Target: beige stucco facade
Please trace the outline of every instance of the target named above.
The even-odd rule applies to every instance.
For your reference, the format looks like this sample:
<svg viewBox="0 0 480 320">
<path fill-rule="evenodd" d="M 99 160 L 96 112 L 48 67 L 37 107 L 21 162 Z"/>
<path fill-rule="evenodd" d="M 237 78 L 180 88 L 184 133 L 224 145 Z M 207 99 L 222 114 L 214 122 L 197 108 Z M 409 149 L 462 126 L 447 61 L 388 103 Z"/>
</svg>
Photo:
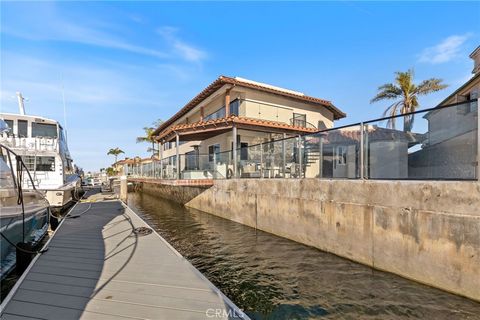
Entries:
<svg viewBox="0 0 480 320">
<path fill-rule="evenodd" d="M 238 85 L 233 86 L 225 84 L 200 102 L 193 108 L 171 123 L 168 127 L 198 123 L 210 119 L 214 113 L 225 107 L 227 102 L 233 102 L 238 103 L 238 110 L 235 114 L 243 118 L 263 120 L 292 126 L 295 113 L 303 119 L 294 123 L 314 131 L 333 127 L 335 116 L 333 112 L 318 104 L 309 102 L 275 93 L 266 92 L 259 90 Z M 181 133 L 179 138 L 181 142 L 177 152 L 182 155 L 195 150 L 194 146 L 198 146 L 198 154 L 208 155 L 208 146 L 220 145 L 220 152 L 230 151 L 232 148 L 233 134 L 231 130 L 207 138 L 194 140 L 190 137 L 185 141 Z M 270 132 L 264 129 L 256 131 L 254 127 L 247 130 L 241 129 L 237 131 L 239 142 L 251 145 L 269 141 L 274 138 L 276 139 L 284 137 L 282 131 L 274 130 Z M 175 156 L 177 151 L 174 135 L 165 140 L 159 139 L 159 145 L 162 150 L 161 155 L 163 159 Z M 285 136 L 293 136 L 299 134 L 285 130 Z M 300 98 L 304 95 L 290 90 L 286 92 L 292 92 Z M 231 104 L 230 109 L 230 115 L 235 113 Z"/>
</svg>

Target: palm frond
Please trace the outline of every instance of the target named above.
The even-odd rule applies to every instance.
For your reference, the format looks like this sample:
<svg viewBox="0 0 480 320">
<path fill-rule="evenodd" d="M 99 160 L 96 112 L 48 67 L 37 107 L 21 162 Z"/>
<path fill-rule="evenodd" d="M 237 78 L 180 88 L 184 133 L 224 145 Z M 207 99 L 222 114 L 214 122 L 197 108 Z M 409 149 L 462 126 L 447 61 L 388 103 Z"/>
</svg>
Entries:
<svg viewBox="0 0 480 320">
<path fill-rule="evenodd" d="M 387 127 L 393 129 L 395 129 L 395 119 L 397 118 L 392 118 L 397 115 L 400 108 L 403 108 L 404 104 L 404 102 L 402 101 L 398 101 L 389 106 L 383 113 L 382 116 L 385 117 L 388 115 L 390 117 L 387 121 Z"/>
<path fill-rule="evenodd" d="M 383 114 L 385 116 L 388 114 L 395 115 L 399 112 L 402 114 L 410 113 L 415 111 L 419 105 L 418 98 L 419 95 L 424 95 L 441 90 L 447 87 L 447 85 L 443 84 L 441 79 L 434 78 L 423 81 L 417 86 L 414 82 L 414 69 L 410 69 L 405 72 L 395 72 L 395 84 L 385 84 L 379 87 L 377 95 L 369 102 L 371 103 L 383 100 L 393 99 L 397 99 L 401 101 L 401 103 L 395 103 L 388 107 Z M 406 123 L 411 126 L 413 123 L 413 117 L 410 119 L 405 119 Z M 393 120 L 389 121 L 391 126 L 394 126 Z"/>
<path fill-rule="evenodd" d="M 149 142 L 154 142 L 155 140 L 153 134 L 155 130 L 155 128 L 151 127 L 144 127 L 143 129 L 145 133 L 145 136 L 140 136 L 136 138 L 136 143 Z"/>
<path fill-rule="evenodd" d="M 442 90 L 448 87 L 448 85 L 444 84 L 442 79 L 432 78 L 431 79 L 425 80 L 423 81 L 419 84 L 415 93 L 419 95 L 426 95 L 430 93 Z"/>
<path fill-rule="evenodd" d="M 376 96 L 372 99 L 371 99 L 370 103 L 374 103 L 382 100 L 395 99 L 399 98 L 399 97 L 402 93 L 401 89 L 397 86 L 396 85 L 391 83 L 388 83 L 378 87 L 378 92 Z"/>
<path fill-rule="evenodd" d="M 142 137 L 137 137 L 136 139 L 136 143 L 150 142 L 148 141 L 150 141 L 148 137 L 140 136 Z"/>
<path fill-rule="evenodd" d="M 154 129 L 154 130 L 164 123 L 165 122 L 161 119 L 158 119 L 152 123 L 152 125 Z"/>
<path fill-rule="evenodd" d="M 111 148 L 107 153 L 107 155 L 112 155 L 116 156 L 122 153 L 126 153 L 124 151 L 117 147 L 115 148 Z"/>
</svg>

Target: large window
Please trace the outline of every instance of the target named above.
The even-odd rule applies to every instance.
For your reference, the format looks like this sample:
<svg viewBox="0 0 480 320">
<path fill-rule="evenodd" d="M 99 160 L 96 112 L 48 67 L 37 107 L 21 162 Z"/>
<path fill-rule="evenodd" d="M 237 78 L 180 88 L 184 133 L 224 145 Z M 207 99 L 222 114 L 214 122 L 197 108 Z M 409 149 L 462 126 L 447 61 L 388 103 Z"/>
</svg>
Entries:
<svg viewBox="0 0 480 320">
<path fill-rule="evenodd" d="M 167 142 L 162 146 L 164 146 L 164 150 L 168 150 L 173 148 L 175 144 L 175 142 Z"/>
<path fill-rule="evenodd" d="M 220 151 L 220 144 L 215 144 L 208 147 L 209 160 L 211 163 L 214 159 L 214 154 L 218 154 Z"/>
<path fill-rule="evenodd" d="M 198 161 L 197 153 L 195 150 L 194 151 L 188 152 L 185 155 L 186 160 L 185 167 L 186 170 L 197 170 L 198 168 L 197 159 Z"/>
<path fill-rule="evenodd" d="M 293 121 L 292 125 L 299 127 L 306 127 L 306 114 L 293 113 Z"/>
<path fill-rule="evenodd" d="M 28 121 L 24 120 L 18 120 L 17 125 L 18 123 L 18 129 L 17 127 L 18 132 L 18 136 L 21 137 L 27 137 L 28 135 Z"/>
<path fill-rule="evenodd" d="M 240 142 L 240 160 L 248 160 L 248 143 L 246 143 L 242 142 L 241 144 Z"/>
<path fill-rule="evenodd" d="M 23 156 L 22 158 L 25 164 L 29 171 L 55 171 L 55 157 L 45 156 Z"/>
<path fill-rule="evenodd" d="M 54 124 L 48 124 L 32 122 L 32 137 L 44 137 L 57 138 L 57 126 Z"/>
<path fill-rule="evenodd" d="M 233 115 L 239 115 L 239 111 L 240 101 L 239 99 L 234 99 L 230 104 L 230 114 Z"/>
<path fill-rule="evenodd" d="M 6 124 L 7 124 L 9 129 L 8 133 L 11 134 L 13 134 L 13 120 L 4 120 Z"/>
<path fill-rule="evenodd" d="M 240 151 L 240 160 L 248 160 L 248 143 L 244 142 L 241 142 L 241 138 L 240 135 L 237 135 L 237 151 L 239 147 L 240 148 L 239 153 Z M 231 159 L 233 159 L 233 141 L 231 144 Z"/>
</svg>

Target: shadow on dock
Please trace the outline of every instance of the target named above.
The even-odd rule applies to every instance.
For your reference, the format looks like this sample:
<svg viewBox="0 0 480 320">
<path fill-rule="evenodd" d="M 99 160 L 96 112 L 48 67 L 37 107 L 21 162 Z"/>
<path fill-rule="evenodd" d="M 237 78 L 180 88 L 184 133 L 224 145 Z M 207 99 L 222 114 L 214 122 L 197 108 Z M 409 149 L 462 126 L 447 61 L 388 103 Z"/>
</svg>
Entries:
<svg viewBox="0 0 480 320">
<path fill-rule="evenodd" d="M 220 313 L 223 319 L 239 319 L 234 311 L 235 307 L 212 284 L 161 238 L 150 230 L 143 221 L 119 201 L 102 201 L 105 194 L 92 190 L 86 200 L 75 207 L 57 231 L 49 245 L 49 250 L 37 259 L 6 306 L 0 319 L 22 319 L 31 318 L 54 319 L 118 319 L 129 318 L 154 319 L 209 319 L 208 314 Z"/>
</svg>

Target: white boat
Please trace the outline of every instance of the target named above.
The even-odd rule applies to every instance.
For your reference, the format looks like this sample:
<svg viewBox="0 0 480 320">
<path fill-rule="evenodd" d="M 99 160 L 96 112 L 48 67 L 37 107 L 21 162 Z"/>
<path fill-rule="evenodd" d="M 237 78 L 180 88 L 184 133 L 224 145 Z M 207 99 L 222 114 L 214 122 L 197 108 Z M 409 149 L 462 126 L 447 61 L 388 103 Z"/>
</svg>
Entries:
<svg viewBox="0 0 480 320">
<path fill-rule="evenodd" d="M 49 204 L 46 199 L 45 194 L 33 188 L 29 188 L 25 189 L 25 183 L 17 183 L 21 180 L 16 177 L 20 175 L 29 179 L 30 177 L 24 165 L 21 161 L 16 158 L 16 154 L 0 143 L 0 252 L 0 279 L 4 279 L 13 269 L 17 263 L 17 249 L 20 244 L 24 248 L 34 248 L 44 236 L 48 230 L 49 212 Z M 13 170 L 14 162 L 16 167 L 20 168 L 21 172 Z"/>
<path fill-rule="evenodd" d="M 0 119 L 3 119 L 10 129 L 0 135 L 0 143 L 11 149 L 12 151 L 21 156 L 32 176 L 34 186 L 45 193 L 50 205 L 55 211 L 60 210 L 76 198 L 78 191 L 81 187 L 81 180 L 78 174 L 68 148 L 64 130 L 58 121 L 39 116 L 30 115 L 26 115 L 21 94 L 17 92 L 19 103 L 20 114 L 0 113 Z M 31 184 L 26 177 L 24 183 Z"/>
</svg>

